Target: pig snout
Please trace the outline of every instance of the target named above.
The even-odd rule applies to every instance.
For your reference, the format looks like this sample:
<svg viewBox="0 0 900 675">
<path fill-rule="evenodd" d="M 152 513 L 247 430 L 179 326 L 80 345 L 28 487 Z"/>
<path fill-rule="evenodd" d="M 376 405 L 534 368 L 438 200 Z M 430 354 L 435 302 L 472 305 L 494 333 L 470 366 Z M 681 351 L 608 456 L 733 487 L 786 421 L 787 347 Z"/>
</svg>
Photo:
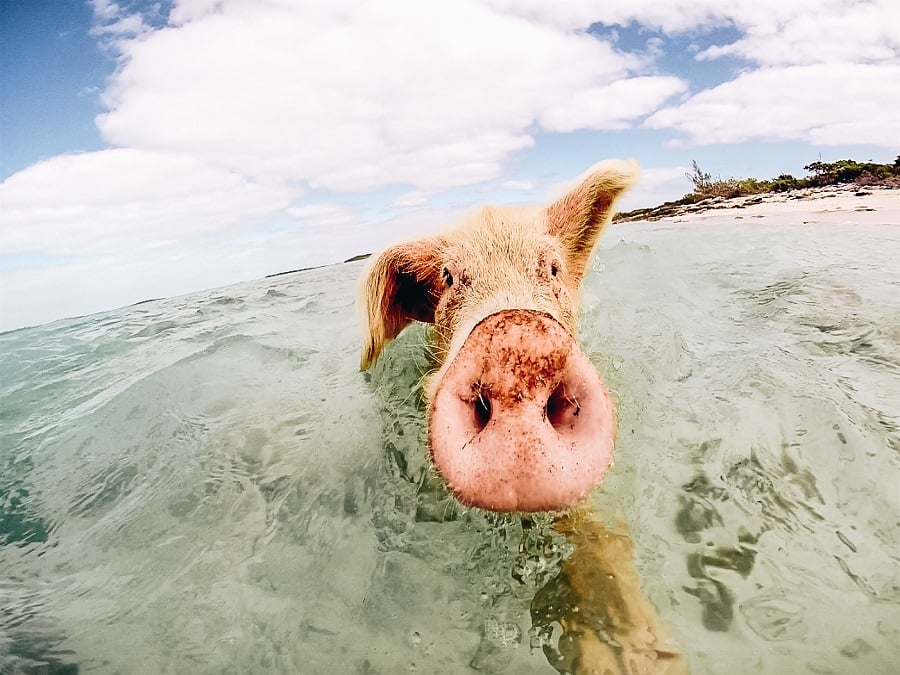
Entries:
<svg viewBox="0 0 900 675">
<path fill-rule="evenodd" d="M 587 494 L 599 482 L 612 461 L 615 427 L 612 404 L 596 370 L 565 329 L 548 314 L 530 310 L 503 310 L 484 319 L 471 332 L 437 384 L 430 409 L 429 432 L 433 461 L 458 499 L 465 504 L 495 511 L 545 511 L 566 509 Z"/>
</svg>

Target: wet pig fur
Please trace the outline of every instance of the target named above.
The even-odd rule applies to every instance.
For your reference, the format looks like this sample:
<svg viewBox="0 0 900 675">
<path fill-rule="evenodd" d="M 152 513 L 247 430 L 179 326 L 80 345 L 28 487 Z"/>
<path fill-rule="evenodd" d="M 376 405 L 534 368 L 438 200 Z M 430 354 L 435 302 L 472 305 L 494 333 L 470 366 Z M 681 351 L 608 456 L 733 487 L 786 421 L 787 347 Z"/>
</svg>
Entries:
<svg viewBox="0 0 900 675">
<path fill-rule="evenodd" d="M 613 215 L 616 199 L 638 179 L 639 167 L 635 161 L 605 161 L 591 168 L 570 192 L 543 209 L 485 207 L 444 234 L 393 246 L 376 256 L 362 278 L 360 306 L 363 317 L 362 370 L 371 367 L 386 344 L 413 320 L 432 324 L 431 340 L 438 367 L 426 380 L 430 450 L 433 462 L 457 498 L 465 504 L 496 511 L 544 511 L 566 509 L 584 497 L 601 479 L 611 461 L 616 424 L 612 404 L 595 368 L 576 344 L 576 325 L 581 283 L 598 240 Z"/>
</svg>

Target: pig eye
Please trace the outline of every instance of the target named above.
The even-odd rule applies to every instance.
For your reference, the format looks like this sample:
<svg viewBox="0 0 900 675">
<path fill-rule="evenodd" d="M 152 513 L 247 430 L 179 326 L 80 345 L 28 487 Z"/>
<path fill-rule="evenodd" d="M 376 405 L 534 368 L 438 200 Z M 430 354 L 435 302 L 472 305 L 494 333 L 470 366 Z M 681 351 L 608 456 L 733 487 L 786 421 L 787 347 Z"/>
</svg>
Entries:
<svg viewBox="0 0 900 675">
<path fill-rule="evenodd" d="M 450 272 L 447 267 L 444 267 L 441 272 L 442 278 L 447 287 L 451 287 L 453 284 L 453 278 Z"/>
<path fill-rule="evenodd" d="M 558 273 L 558 268 L 556 264 L 551 264 L 550 270 L 552 276 L 556 277 Z"/>
</svg>

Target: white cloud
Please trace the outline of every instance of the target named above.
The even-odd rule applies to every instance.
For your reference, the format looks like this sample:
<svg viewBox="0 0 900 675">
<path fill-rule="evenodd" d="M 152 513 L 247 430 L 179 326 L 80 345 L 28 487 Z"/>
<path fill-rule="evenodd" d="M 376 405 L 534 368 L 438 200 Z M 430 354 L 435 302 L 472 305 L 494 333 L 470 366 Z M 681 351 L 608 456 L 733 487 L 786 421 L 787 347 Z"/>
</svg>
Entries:
<svg viewBox="0 0 900 675">
<path fill-rule="evenodd" d="M 225 0 L 175 0 L 169 16 L 169 22 L 171 25 L 178 26 L 193 20 L 198 19 L 206 15 L 220 11 Z"/>
<path fill-rule="evenodd" d="M 737 143 L 752 140 L 801 140 L 820 145 L 870 144 L 894 149 L 900 142 L 900 87 L 891 85 L 900 81 L 900 4 L 892 0 L 800 0 L 793 2 L 762 0 L 753 3 L 701 0 L 687 4 L 697 28 L 724 20 L 738 29 L 742 37 L 729 44 L 710 46 L 696 56 L 703 61 L 727 56 L 743 58 L 760 67 L 746 69 L 732 81 L 699 92 L 681 103 L 664 107 L 649 117 L 646 124 L 651 128 L 672 128 L 684 133 L 689 143 L 702 144 Z M 659 12 L 671 12 L 674 8 L 666 2 L 652 8 L 643 2 L 635 2 L 630 15 L 639 21 L 657 22 L 665 31 L 685 28 Z"/>
<path fill-rule="evenodd" d="M 37 252 L 55 256 L 115 254 L 119 252 L 153 248 L 170 241 L 185 242 L 199 237 L 246 231 L 263 218 L 286 208 L 295 196 L 293 190 L 256 184 L 235 173 L 207 165 L 191 156 L 129 149 L 110 149 L 97 152 L 59 156 L 36 164 L 10 177 L 0 185 L 0 233 L 4 255 Z"/>
<path fill-rule="evenodd" d="M 429 193 L 421 191 L 411 191 L 400 195 L 392 202 L 391 206 L 397 208 L 404 208 L 421 206 L 427 203 L 429 198 Z"/>
<path fill-rule="evenodd" d="M 506 190 L 514 191 L 531 192 L 536 188 L 532 181 L 518 180 L 509 180 L 503 182 L 500 187 Z"/>
<path fill-rule="evenodd" d="M 740 57 L 765 66 L 865 63 L 887 65 L 897 61 L 900 33 L 894 30 L 900 5 L 892 0 L 762 0 L 752 3 L 735 0 L 560 0 L 462 0 L 440 8 L 414 0 L 303 2 L 287 0 L 179 0 L 172 9 L 169 26 L 121 43 L 121 64 L 103 98 L 110 111 L 97 118 L 103 136 L 114 145 L 191 153 L 207 162 L 255 179 L 349 192 L 407 183 L 422 192 L 495 179 L 509 155 L 532 147 L 539 131 L 567 132 L 579 129 L 623 129 L 635 124 L 687 89 L 685 80 L 652 72 L 663 55 L 658 37 L 639 53 L 627 54 L 584 32 L 594 22 L 625 26 L 633 24 L 672 35 L 703 32 L 713 27 L 734 27 L 741 36 L 735 41 L 705 48 L 696 58 Z M 715 130 L 701 139 L 675 105 L 653 117 L 653 126 L 685 130 L 694 142 L 717 142 L 726 137 L 814 138 L 814 123 L 804 133 L 756 124 L 775 115 L 765 114 L 728 136 Z M 738 80 L 737 99 L 727 99 L 728 88 L 700 92 L 689 108 L 697 113 L 710 101 L 727 108 L 744 106 L 755 79 L 794 84 L 793 74 L 748 69 Z M 872 137 L 854 117 L 854 106 L 832 105 L 833 129 L 845 124 L 857 139 Z M 850 85 L 847 90 L 882 100 L 872 130 L 888 126 L 890 94 Z M 797 109 L 814 98 L 798 97 Z"/>
<path fill-rule="evenodd" d="M 142 18 L 139 14 L 133 14 L 123 17 L 111 23 L 100 25 L 92 29 L 91 33 L 95 35 L 124 36 L 132 36 L 141 34 L 147 30 Z"/>
<path fill-rule="evenodd" d="M 895 28 L 900 20 L 900 6 L 893 0 L 719 0 L 564 0 L 485 0 L 489 5 L 504 13 L 570 30 L 584 30 L 594 23 L 623 27 L 635 24 L 645 29 L 671 35 L 690 33 L 698 34 L 713 28 L 734 27 L 742 36 L 729 51 L 765 63 L 776 55 L 785 55 L 790 63 L 799 56 L 784 49 L 784 45 L 799 45 L 805 51 L 816 44 L 820 47 L 816 61 L 838 45 L 841 50 L 854 46 L 863 47 L 863 52 L 845 52 L 865 59 L 866 45 L 892 44 L 895 51 L 899 37 Z"/>
<path fill-rule="evenodd" d="M 121 11 L 119 5 L 109 0 L 92 0 L 91 4 L 96 18 L 106 21 L 112 21 L 116 19 Z"/>
<path fill-rule="evenodd" d="M 731 44 L 713 46 L 701 52 L 697 58 L 708 59 L 723 56 L 739 56 L 765 66 L 782 65 L 805 65 L 823 63 L 896 63 L 900 57 L 900 4 L 893 0 L 878 0 L 867 2 L 849 2 L 845 0 L 832 0 L 828 2 L 778 2 L 762 11 L 750 4 L 734 14 L 734 21 L 745 35 Z"/>
<path fill-rule="evenodd" d="M 678 105 L 667 107 L 649 117 L 646 124 L 651 128 L 673 128 L 686 134 L 691 142 L 698 144 L 739 143 L 753 139 L 798 139 L 821 145 L 867 144 L 893 148 L 900 144 L 900 88 L 886 84 L 900 82 L 900 65 L 879 65 L 832 63 L 764 69 L 744 73 L 734 80 L 701 92 Z"/>
<path fill-rule="evenodd" d="M 128 38 L 144 34 L 148 29 L 141 14 L 136 12 L 130 13 L 123 10 L 121 6 L 108 0 L 91 0 L 95 19 L 97 22 L 91 30 L 91 35 L 116 38 Z"/>
<path fill-rule="evenodd" d="M 562 105 L 550 107 L 540 115 L 541 126 L 549 131 L 567 132 L 579 129 L 625 129 L 635 119 L 658 107 L 671 97 L 686 90 L 688 84 L 679 78 L 654 76 L 624 79 L 605 86 L 573 93 L 570 101 Z"/>
<path fill-rule="evenodd" d="M 430 207 L 422 209 L 409 209 L 396 212 L 397 214 L 387 219 L 371 223 L 367 223 L 341 233 L 340 237 L 327 237 L 322 232 L 317 244 L 323 247 L 331 247 L 344 258 L 361 253 L 377 252 L 392 244 L 430 236 L 443 231 L 472 212 L 473 208 Z"/>
<path fill-rule="evenodd" d="M 617 207 L 619 211 L 628 211 L 640 208 L 653 207 L 668 201 L 677 200 L 694 189 L 686 176 L 690 167 L 676 166 L 674 167 L 643 167 L 639 184 L 624 194 Z"/>
<path fill-rule="evenodd" d="M 618 127 L 653 111 L 675 87 L 672 78 L 643 77 L 629 87 L 628 80 L 642 60 L 619 52 L 592 36 L 503 14 L 476 0 L 462 0 L 440 8 L 414 0 L 315 3 L 238 1 L 179 3 L 173 12 L 177 23 L 122 45 L 122 63 L 103 99 L 110 110 L 96 121 L 105 138 L 114 145 L 190 153 L 256 179 L 308 183 L 314 187 L 341 190 L 368 189 L 393 184 L 409 184 L 423 190 L 470 184 L 496 177 L 509 154 L 533 146 L 536 123 L 555 130 L 582 123 L 594 128 Z M 608 96 L 625 95 L 621 108 Z"/>
<path fill-rule="evenodd" d="M 350 209 L 340 204 L 326 203 L 317 203 L 289 208 L 286 212 L 290 217 L 297 219 L 312 227 L 331 227 L 345 225 L 353 223 L 356 217 Z"/>
<path fill-rule="evenodd" d="M 728 15 L 733 13 L 734 3 L 727 0 L 670 0 L 663 2 L 656 0 L 486 0 L 488 4 L 501 11 L 533 21 L 554 25 L 567 30 L 587 29 L 593 23 L 626 26 L 633 22 L 652 30 L 674 33 L 726 24 Z"/>
</svg>

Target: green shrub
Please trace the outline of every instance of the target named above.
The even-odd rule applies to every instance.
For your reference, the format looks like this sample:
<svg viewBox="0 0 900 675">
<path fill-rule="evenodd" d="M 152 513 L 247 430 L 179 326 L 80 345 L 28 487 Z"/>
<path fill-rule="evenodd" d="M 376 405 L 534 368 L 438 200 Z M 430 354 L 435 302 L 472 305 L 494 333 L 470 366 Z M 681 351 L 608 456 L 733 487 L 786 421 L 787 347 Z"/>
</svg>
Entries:
<svg viewBox="0 0 900 675">
<path fill-rule="evenodd" d="M 802 187 L 801 182 L 790 174 L 781 174 L 770 182 L 770 191 L 775 192 L 785 192 Z"/>
<path fill-rule="evenodd" d="M 871 162 L 859 162 L 849 159 L 829 163 L 818 161 L 811 163 L 803 168 L 812 175 L 805 178 L 797 178 L 789 174 L 782 174 L 771 180 L 723 178 L 702 170 L 695 159 L 691 161 L 691 171 L 684 173 L 693 186 L 693 191 L 679 199 L 653 208 L 645 208 L 616 215 L 615 220 L 631 220 L 644 217 L 661 217 L 677 212 L 678 206 L 688 206 L 716 198 L 730 198 L 776 192 L 780 193 L 798 189 L 848 183 L 867 186 L 878 185 L 900 188 L 900 154 L 892 164 L 879 164 Z"/>
</svg>

